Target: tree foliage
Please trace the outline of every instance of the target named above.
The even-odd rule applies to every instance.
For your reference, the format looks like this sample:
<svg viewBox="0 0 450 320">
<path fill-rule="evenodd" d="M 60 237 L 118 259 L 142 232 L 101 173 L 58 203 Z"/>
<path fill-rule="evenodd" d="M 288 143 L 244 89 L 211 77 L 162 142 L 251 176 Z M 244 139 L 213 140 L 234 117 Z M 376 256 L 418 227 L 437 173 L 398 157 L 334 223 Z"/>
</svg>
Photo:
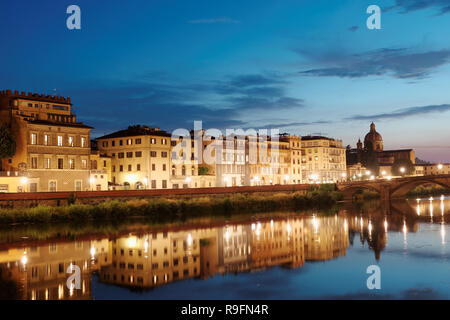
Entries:
<svg viewBox="0 0 450 320">
<path fill-rule="evenodd" d="M 8 128 L 2 125 L 0 125 L 0 159 L 9 158 L 13 157 L 16 151 L 16 144 L 14 139 Z"/>
</svg>

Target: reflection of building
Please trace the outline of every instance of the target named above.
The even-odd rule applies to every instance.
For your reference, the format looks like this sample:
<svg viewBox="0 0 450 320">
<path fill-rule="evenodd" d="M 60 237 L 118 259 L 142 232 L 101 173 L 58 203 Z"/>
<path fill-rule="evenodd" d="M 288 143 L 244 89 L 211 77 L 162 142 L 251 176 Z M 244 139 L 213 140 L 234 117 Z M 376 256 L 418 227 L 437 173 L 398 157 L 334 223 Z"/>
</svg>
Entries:
<svg viewBox="0 0 450 320">
<path fill-rule="evenodd" d="M 108 241 L 106 240 L 94 241 L 52 242 L 43 245 L 26 247 L 20 249 L 14 248 L 3 251 L 0 255 L 0 267 L 3 281 L 8 278 L 16 283 L 20 289 L 20 297 L 17 299 L 40 300 L 85 299 L 91 299 L 91 272 L 103 264 L 109 264 L 111 259 L 109 255 Z M 81 289 L 68 288 L 66 283 L 69 276 L 67 270 L 71 264 L 80 267 L 81 273 Z"/>
<path fill-rule="evenodd" d="M 305 261 L 326 260 L 344 255 L 349 242 L 347 221 L 341 218 L 306 218 L 293 217 L 270 220 L 264 219 L 244 223 L 192 228 L 177 227 L 173 230 L 164 230 L 142 232 L 98 240 L 87 240 L 54 243 L 46 241 L 37 246 L 13 247 L 0 252 L 1 281 L 12 280 L 21 288 L 20 299 L 83 299 L 91 297 L 91 272 L 97 271 L 99 282 L 127 287 L 133 290 L 154 288 L 175 281 L 196 278 L 206 279 L 217 274 L 223 274 L 245 272 L 277 266 L 296 268 L 303 266 Z M 67 269 L 71 264 L 79 266 L 81 270 L 82 290 L 70 289 L 66 287 Z"/>
<path fill-rule="evenodd" d="M 308 261 L 320 261 L 332 259 L 344 255 L 349 245 L 348 232 L 344 219 L 335 217 L 323 217 L 321 218 L 313 217 L 305 220 L 304 223 L 305 236 L 304 241 L 305 259 Z"/>
<path fill-rule="evenodd" d="M 277 265 L 284 265 L 292 267 L 298 267 L 303 265 L 305 260 L 304 251 L 304 236 L 303 219 L 286 219 L 286 220 L 258 222 L 252 225 L 252 239 L 251 262 L 252 268 L 270 267 Z"/>
<path fill-rule="evenodd" d="M 199 232 L 194 231 L 162 232 L 140 235 L 133 235 L 112 240 L 112 264 L 101 268 L 99 278 L 102 282 L 117 284 L 125 286 L 147 288 L 153 287 L 178 280 L 196 277 L 200 276 L 200 245 Z"/>
<path fill-rule="evenodd" d="M 16 152 L 13 158 L 1 160 L 1 170 L 10 171 L 14 176 L 17 171 L 29 179 L 21 179 L 23 186 L 16 188 L 8 188 L 10 193 L 24 191 L 30 192 L 43 191 L 77 191 L 88 190 L 90 182 L 89 178 L 90 132 L 91 128 L 81 123 L 76 121 L 76 117 L 72 112 L 72 106 L 70 98 L 36 94 L 6 90 L 0 93 L 0 121 L 9 128 L 16 142 Z"/>
<path fill-rule="evenodd" d="M 218 259 L 219 267 L 218 271 L 221 273 L 240 272 L 245 270 L 249 270 L 250 266 L 251 242 L 251 232 L 250 225 L 246 224 L 242 225 L 232 225 L 221 228 L 217 228 L 218 250 Z"/>
</svg>

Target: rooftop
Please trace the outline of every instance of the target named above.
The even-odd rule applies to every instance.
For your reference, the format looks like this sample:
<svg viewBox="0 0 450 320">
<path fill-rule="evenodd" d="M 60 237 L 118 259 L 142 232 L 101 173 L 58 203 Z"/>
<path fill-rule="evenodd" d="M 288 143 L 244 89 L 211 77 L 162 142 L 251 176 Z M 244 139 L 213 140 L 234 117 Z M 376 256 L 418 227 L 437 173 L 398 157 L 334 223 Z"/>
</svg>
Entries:
<svg viewBox="0 0 450 320">
<path fill-rule="evenodd" d="M 102 136 L 97 138 L 97 140 L 115 138 L 127 137 L 138 136 L 148 135 L 151 136 L 156 136 L 171 137 L 171 134 L 165 131 L 158 128 L 150 128 L 146 126 L 136 125 L 134 126 L 130 126 L 126 129 L 114 132 L 110 134 Z"/>
<path fill-rule="evenodd" d="M 23 92 L 25 91 L 20 92 L 16 90 L 14 92 L 11 90 L 2 90 L 4 91 L 0 91 L 0 96 L 11 98 L 18 98 L 28 100 L 39 101 L 56 103 L 63 104 L 68 104 L 72 105 L 70 97 L 55 96 L 35 93 L 27 92 L 29 93 Z"/>
</svg>

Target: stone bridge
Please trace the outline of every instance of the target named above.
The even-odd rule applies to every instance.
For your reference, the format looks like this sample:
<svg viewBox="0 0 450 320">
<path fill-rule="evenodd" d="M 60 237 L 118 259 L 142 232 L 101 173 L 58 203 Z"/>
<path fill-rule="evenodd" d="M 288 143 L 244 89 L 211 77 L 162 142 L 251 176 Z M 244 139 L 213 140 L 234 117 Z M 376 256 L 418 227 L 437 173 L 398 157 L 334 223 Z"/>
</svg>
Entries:
<svg viewBox="0 0 450 320">
<path fill-rule="evenodd" d="M 389 180 L 385 179 L 358 181 L 340 183 L 336 185 L 339 191 L 343 193 L 345 200 L 353 200 L 357 192 L 366 189 L 378 192 L 382 201 L 389 201 L 392 199 L 399 199 L 404 198 L 409 191 L 420 185 L 429 184 L 438 185 L 450 189 L 450 174 L 445 175 L 440 175 L 420 176 L 397 178 Z"/>
</svg>

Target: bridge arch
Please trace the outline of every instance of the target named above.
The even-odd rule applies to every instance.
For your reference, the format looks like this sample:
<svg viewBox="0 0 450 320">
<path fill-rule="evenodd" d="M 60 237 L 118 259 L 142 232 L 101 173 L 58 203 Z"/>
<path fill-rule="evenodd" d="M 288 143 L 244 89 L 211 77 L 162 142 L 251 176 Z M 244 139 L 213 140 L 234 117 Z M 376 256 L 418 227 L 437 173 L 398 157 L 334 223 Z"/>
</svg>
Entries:
<svg viewBox="0 0 450 320">
<path fill-rule="evenodd" d="M 351 185 L 343 187 L 338 188 L 339 190 L 343 195 L 345 200 L 354 200 L 355 195 L 360 191 L 367 190 L 373 191 L 381 194 L 381 190 L 379 189 L 377 185 L 369 184 L 357 184 L 355 185 Z"/>
<path fill-rule="evenodd" d="M 433 179 L 432 177 L 426 178 L 421 179 L 403 182 L 398 185 L 391 188 L 390 193 L 391 197 L 394 198 L 402 198 L 406 196 L 408 192 L 421 185 L 431 184 L 433 185 L 437 185 L 445 188 L 450 189 L 450 181 L 447 179 L 441 181 L 441 179 Z"/>
</svg>

